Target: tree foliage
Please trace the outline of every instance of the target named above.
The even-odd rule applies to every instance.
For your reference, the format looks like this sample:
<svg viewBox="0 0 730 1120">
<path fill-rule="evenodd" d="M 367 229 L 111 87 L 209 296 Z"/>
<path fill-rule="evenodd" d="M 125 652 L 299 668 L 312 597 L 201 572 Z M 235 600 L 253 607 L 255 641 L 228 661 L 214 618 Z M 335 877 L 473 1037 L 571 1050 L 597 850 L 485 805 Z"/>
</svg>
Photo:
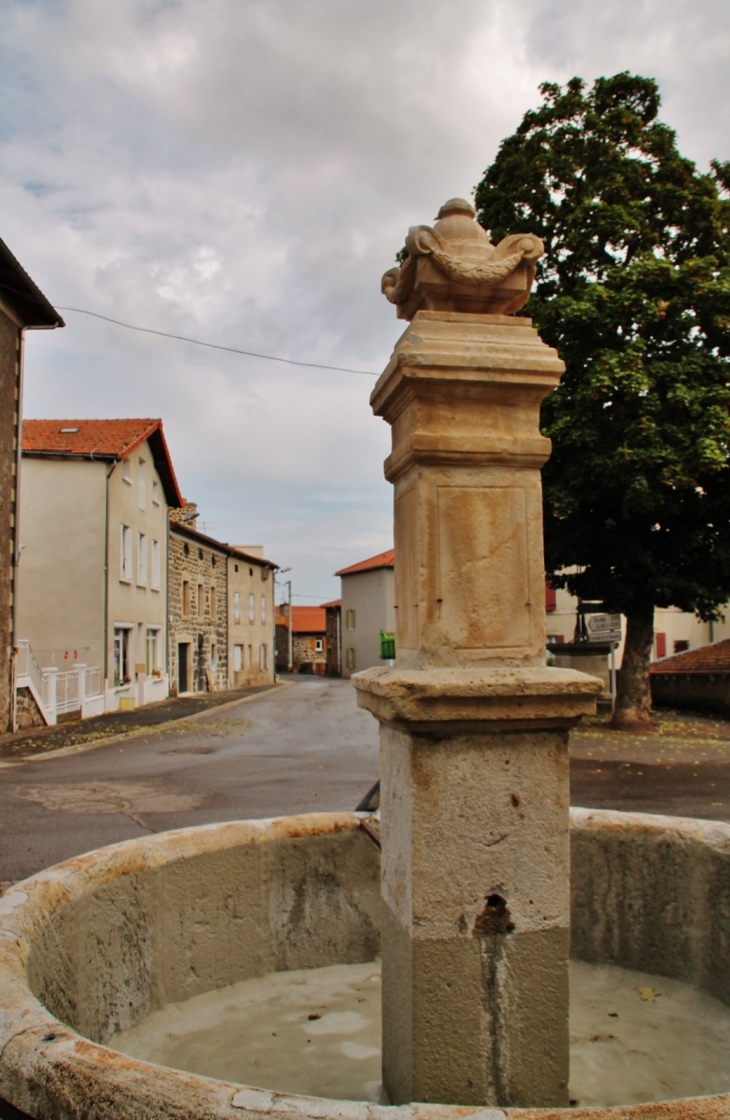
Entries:
<svg viewBox="0 0 730 1120">
<path fill-rule="evenodd" d="M 544 83 L 540 108 L 527 113 L 515 134 L 505 139 L 475 193 L 479 219 L 496 242 L 509 232 L 530 231 L 544 239 L 546 251 L 527 310 L 545 340 L 557 348 L 567 367 L 561 386 L 543 405 L 543 431 L 553 439 L 553 455 L 544 470 L 546 564 L 556 583 L 585 598 L 598 598 L 630 619 L 644 618 L 657 606 L 676 606 L 710 618 L 730 596 L 730 257 L 730 163 L 714 162 L 705 174 L 677 150 L 675 133 L 658 119 L 660 97 L 655 81 L 625 73 L 597 80 L 590 89 L 576 77 L 564 87 Z"/>
</svg>

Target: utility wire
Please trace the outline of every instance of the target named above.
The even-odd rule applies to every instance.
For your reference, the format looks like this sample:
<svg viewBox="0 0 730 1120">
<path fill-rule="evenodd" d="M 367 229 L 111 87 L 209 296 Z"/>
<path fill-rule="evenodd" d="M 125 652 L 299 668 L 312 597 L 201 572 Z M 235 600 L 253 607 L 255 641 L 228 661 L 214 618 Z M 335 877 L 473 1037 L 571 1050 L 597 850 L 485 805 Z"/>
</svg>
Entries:
<svg viewBox="0 0 730 1120">
<path fill-rule="evenodd" d="M 346 372 L 358 375 L 377 377 L 376 373 L 314 362 L 305 362 L 246 350 L 239 348 L 226 346 L 158 330 L 134 325 L 85 309 L 81 309 L 54 304 L 57 309 L 91 316 L 136 332 L 145 333 L 194 344 L 199 346 L 243 355 L 300 367 L 320 369 L 341 372 Z"/>
</svg>

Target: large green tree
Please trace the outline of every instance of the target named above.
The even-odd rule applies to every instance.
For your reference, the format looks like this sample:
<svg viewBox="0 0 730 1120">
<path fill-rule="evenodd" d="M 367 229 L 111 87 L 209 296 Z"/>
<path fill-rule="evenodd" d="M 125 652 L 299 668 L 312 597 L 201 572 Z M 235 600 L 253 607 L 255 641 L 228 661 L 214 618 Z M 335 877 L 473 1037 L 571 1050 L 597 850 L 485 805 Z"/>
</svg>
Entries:
<svg viewBox="0 0 730 1120">
<path fill-rule="evenodd" d="M 627 634 L 614 723 L 624 727 L 650 719 L 649 663 L 652 649 L 654 607 L 675 606 L 711 619 L 730 597 L 730 163 L 713 162 L 706 174 L 678 152 L 674 132 L 658 120 L 660 97 L 654 80 L 623 73 L 596 81 L 590 89 L 577 77 L 564 86 L 543 84 L 541 107 L 527 113 L 515 134 L 504 140 L 475 193 L 479 220 L 496 241 L 509 232 L 530 231 L 544 239 L 546 250 L 527 309 L 545 340 L 557 348 L 567 367 L 560 388 L 544 402 L 542 428 L 553 441 L 553 455 L 544 469 L 546 567 L 555 584 L 627 615 Z"/>
</svg>

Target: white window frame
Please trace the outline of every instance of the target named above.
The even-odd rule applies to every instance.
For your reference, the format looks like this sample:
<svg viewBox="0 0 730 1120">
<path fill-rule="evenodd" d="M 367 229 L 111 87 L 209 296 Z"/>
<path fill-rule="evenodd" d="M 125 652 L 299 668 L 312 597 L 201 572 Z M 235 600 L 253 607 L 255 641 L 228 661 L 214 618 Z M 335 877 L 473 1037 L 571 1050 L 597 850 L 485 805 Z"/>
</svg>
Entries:
<svg viewBox="0 0 730 1120">
<path fill-rule="evenodd" d="M 243 667 L 243 646 L 239 644 L 234 644 L 233 651 L 233 665 L 234 671 L 241 671 Z"/>
<path fill-rule="evenodd" d="M 266 607 L 267 603 L 266 596 L 262 595 L 260 599 L 260 607 L 261 613 L 260 617 L 262 625 L 266 623 Z"/>
<path fill-rule="evenodd" d="M 120 544 L 120 581 L 130 583 L 133 575 L 132 568 L 132 532 L 131 527 L 122 523 L 121 525 Z"/>
<path fill-rule="evenodd" d="M 255 623 L 255 595 L 251 592 L 249 595 L 249 623 Z"/>
<path fill-rule="evenodd" d="M 235 591 L 233 595 L 233 619 L 234 623 L 241 623 L 241 599 L 240 592 Z"/>
<path fill-rule="evenodd" d="M 345 610 L 345 628 L 348 630 L 354 630 L 356 627 L 356 610 L 352 608 Z"/>
<path fill-rule="evenodd" d="M 320 652 L 320 653 L 324 651 L 324 642 L 321 638 L 319 639 L 315 639 L 315 652 Z"/>
<path fill-rule="evenodd" d="M 354 647 L 347 647 L 345 651 L 345 660 L 346 668 L 351 669 L 356 669 L 356 651 Z"/>
<path fill-rule="evenodd" d="M 159 482 L 156 478 L 152 478 L 152 504 L 158 507 L 161 505 L 160 492 L 160 486 Z"/>
<path fill-rule="evenodd" d="M 155 674 L 155 671 L 161 668 L 160 661 L 160 648 L 159 637 L 161 630 L 161 626 L 157 625 L 148 625 L 146 628 L 145 643 L 145 655 L 146 671 L 148 676 Z"/>
<path fill-rule="evenodd" d="M 147 535 L 138 531 L 137 540 L 137 585 L 141 587 L 147 587 L 148 580 Z"/>
<path fill-rule="evenodd" d="M 151 545 L 151 580 L 150 585 L 151 589 L 157 591 L 160 589 L 161 568 L 161 561 L 160 542 L 152 538 Z"/>
<path fill-rule="evenodd" d="M 130 636 L 133 630 L 133 624 L 115 622 L 113 629 L 113 656 L 114 680 L 113 688 L 126 688 L 132 679 L 131 667 L 132 661 L 130 647 Z"/>
</svg>

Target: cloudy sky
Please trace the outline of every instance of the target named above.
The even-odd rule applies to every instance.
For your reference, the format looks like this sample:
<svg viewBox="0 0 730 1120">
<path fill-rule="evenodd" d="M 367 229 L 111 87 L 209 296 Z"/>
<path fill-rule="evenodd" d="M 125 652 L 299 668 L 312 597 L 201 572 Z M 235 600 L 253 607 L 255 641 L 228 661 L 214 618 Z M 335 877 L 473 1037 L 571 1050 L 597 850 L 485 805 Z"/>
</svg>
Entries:
<svg viewBox="0 0 730 1120">
<path fill-rule="evenodd" d="M 391 546 L 391 490 L 381 476 L 390 431 L 369 409 L 368 396 L 403 327 L 378 287 L 409 225 L 431 222 L 445 198 L 470 194 L 504 138 L 539 100 L 538 83 L 612 74 L 625 69 L 657 78 L 663 93 L 663 118 L 677 130 L 681 149 L 704 169 L 711 158 L 730 159 L 730 7 L 725 0 L 276 0 L 4 0 L 0 4 L 0 234 L 55 306 L 86 309 L 127 323 L 290 359 L 346 367 L 362 374 L 294 367 L 138 333 L 66 310 L 66 329 L 28 337 L 25 412 L 30 417 L 162 416 L 183 493 L 201 507 L 201 528 L 225 541 L 265 544 L 267 556 L 291 570 L 297 602 L 316 603 L 339 593 L 334 570 Z"/>
</svg>

